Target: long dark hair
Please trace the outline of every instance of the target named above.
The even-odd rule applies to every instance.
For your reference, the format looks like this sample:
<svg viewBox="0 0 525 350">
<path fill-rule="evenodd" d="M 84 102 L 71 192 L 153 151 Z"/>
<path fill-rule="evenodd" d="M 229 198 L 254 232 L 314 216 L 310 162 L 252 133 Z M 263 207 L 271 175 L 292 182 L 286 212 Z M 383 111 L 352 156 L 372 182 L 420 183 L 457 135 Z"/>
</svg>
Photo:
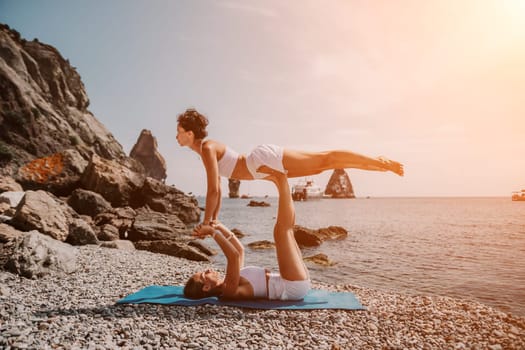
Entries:
<svg viewBox="0 0 525 350">
<path fill-rule="evenodd" d="M 183 113 L 179 115 L 177 119 L 178 123 L 184 130 L 193 132 L 196 139 L 204 139 L 208 134 L 206 128 L 209 123 L 207 118 L 203 114 L 199 113 L 196 109 L 190 108 Z"/>
</svg>

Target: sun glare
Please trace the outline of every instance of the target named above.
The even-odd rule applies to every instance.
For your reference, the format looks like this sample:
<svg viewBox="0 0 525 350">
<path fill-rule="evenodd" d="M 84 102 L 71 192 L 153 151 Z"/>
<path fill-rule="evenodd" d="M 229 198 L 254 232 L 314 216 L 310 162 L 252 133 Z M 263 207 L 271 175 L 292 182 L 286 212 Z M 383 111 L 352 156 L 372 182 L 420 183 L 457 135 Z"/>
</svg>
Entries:
<svg viewBox="0 0 525 350">
<path fill-rule="evenodd" d="M 516 34 L 525 35 L 525 0 L 503 0 L 500 4 L 503 8 L 505 16 L 508 21 L 507 25 L 511 26 L 513 30 Z"/>
</svg>

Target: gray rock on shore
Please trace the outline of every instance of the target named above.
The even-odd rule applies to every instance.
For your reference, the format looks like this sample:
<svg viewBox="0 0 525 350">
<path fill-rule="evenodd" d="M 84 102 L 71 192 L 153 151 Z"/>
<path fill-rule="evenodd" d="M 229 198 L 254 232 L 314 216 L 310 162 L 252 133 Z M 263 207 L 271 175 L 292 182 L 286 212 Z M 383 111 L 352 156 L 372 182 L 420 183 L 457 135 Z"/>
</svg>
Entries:
<svg viewBox="0 0 525 350">
<path fill-rule="evenodd" d="M 27 278 L 39 278 L 51 273 L 64 273 L 68 274 L 74 272 L 77 268 L 76 264 L 77 252 L 72 246 L 42 234 L 37 231 L 33 231 L 22 234 L 15 242 L 11 254 L 8 259 L 6 265 L 7 270 Z"/>
</svg>

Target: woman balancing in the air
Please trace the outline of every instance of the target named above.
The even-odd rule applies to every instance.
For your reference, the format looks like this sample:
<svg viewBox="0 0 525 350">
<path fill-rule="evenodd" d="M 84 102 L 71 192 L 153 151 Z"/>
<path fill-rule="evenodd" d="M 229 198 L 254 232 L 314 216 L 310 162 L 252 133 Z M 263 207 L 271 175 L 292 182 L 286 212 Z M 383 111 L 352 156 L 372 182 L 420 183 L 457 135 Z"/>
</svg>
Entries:
<svg viewBox="0 0 525 350">
<path fill-rule="evenodd" d="M 391 171 L 403 177 L 403 164 L 382 157 L 372 158 L 358 154 L 348 150 L 337 150 L 318 152 L 310 152 L 287 149 L 276 145 L 266 144 L 258 146 L 247 155 L 239 154 L 224 144 L 215 140 L 207 139 L 207 131 L 208 119 L 194 109 L 189 109 L 178 116 L 177 141 L 182 146 L 187 146 L 200 155 L 207 173 L 207 187 L 205 213 L 202 224 L 208 224 L 218 219 L 221 202 L 221 195 L 220 176 L 241 180 L 264 179 L 272 169 L 286 174 L 288 178 L 311 176 L 332 169 L 354 168 L 366 170 L 383 171 Z"/>
<path fill-rule="evenodd" d="M 212 236 L 227 258 L 226 274 L 223 279 L 216 271 L 208 270 L 195 273 L 188 281 L 184 289 L 184 295 L 189 298 L 202 298 L 212 296 L 231 299 L 256 299 L 261 298 L 273 300 L 302 300 L 310 289 L 310 280 L 308 271 L 303 261 L 301 252 L 296 242 L 293 229 L 295 221 L 295 213 L 287 178 L 285 174 L 275 171 L 271 171 L 271 175 L 267 175 L 266 179 L 274 182 L 279 192 L 279 203 L 276 221 L 274 228 L 274 238 L 279 269 L 279 273 L 272 273 L 264 268 L 252 266 L 244 267 L 244 249 L 241 243 L 231 231 L 220 223 L 216 222 L 211 225 L 201 225 L 194 229 L 194 236 L 201 238 Z"/>
</svg>

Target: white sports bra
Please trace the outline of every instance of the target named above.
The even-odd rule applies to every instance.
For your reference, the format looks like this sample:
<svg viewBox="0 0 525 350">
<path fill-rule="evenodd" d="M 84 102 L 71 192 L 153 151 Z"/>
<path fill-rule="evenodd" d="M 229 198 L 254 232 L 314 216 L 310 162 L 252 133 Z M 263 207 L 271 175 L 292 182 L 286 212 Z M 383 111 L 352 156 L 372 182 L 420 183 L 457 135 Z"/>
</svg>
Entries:
<svg viewBox="0 0 525 350">
<path fill-rule="evenodd" d="M 248 280 L 251 285 L 253 289 L 255 298 L 266 298 L 267 296 L 266 271 L 266 269 L 260 267 L 252 266 L 248 266 L 240 269 L 240 276 Z"/>
<path fill-rule="evenodd" d="M 234 170 L 236 164 L 239 157 L 238 153 L 227 146 L 226 145 L 226 149 L 222 157 L 218 162 L 218 167 L 219 175 L 228 178 L 230 178 Z"/>
<path fill-rule="evenodd" d="M 238 153 L 227 146 L 226 147 L 225 152 L 220 160 L 218 160 L 218 169 L 219 175 L 228 178 L 230 178 L 234 170 L 236 164 L 239 157 Z M 203 145 L 208 139 L 203 139 L 201 143 L 200 148 L 201 154 Z"/>
</svg>

